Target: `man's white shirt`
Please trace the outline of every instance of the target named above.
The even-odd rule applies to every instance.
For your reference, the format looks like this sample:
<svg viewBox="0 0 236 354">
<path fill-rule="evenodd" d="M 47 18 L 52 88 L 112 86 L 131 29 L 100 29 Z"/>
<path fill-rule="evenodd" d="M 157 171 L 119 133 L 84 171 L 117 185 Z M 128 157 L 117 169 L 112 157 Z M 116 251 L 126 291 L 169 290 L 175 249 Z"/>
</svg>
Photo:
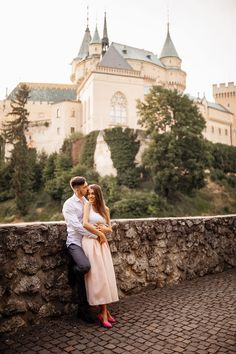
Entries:
<svg viewBox="0 0 236 354">
<path fill-rule="evenodd" d="M 83 216 L 84 204 L 88 202 L 86 198 L 84 197 L 83 196 L 81 201 L 75 194 L 73 196 L 66 200 L 63 206 L 62 212 L 67 225 L 67 240 L 66 242 L 67 248 L 71 243 L 81 246 L 82 238 L 84 236 L 95 238 L 97 238 L 97 236 L 93 234 L 86 230 L 83 226 Z"/>
</svg>

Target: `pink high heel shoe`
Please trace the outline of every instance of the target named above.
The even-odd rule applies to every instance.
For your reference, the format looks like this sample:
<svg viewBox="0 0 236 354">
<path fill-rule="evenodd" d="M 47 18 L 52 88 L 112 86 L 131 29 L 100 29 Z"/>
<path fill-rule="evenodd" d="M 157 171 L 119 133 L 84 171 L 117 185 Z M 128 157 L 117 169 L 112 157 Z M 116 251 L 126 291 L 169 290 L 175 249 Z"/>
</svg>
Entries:
<svg viewBox="0 0 236 354">
<path fill-rule="evenodd" d="M 112 324 L 110 322 L 106 321 L 105 322 L 101 314 L 98 314 L 97 317 L 104 328 L 112 328 Z"/>
<path fill-rule="evenodd" d="M 115 324 L 117 322 L 115 318 L 110 315 L 109 317 L 108 315 L 108 321 L 113 324 Z"/>
</svg>

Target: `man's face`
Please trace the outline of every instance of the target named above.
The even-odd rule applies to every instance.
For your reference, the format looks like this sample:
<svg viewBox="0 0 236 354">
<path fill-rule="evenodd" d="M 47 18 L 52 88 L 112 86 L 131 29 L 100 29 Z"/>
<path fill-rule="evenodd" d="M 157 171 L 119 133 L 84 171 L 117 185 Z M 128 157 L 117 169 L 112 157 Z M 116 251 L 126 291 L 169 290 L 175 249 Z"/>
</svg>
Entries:
<svg viewBox="0 0 236 354">
<path fill-rule="evenodd" d="M 79 186 L 75 189 L 75 192 L 78 197 L 82 197 L 87 195 L 88 189 L 88 185 L 86 181 L 83 185 Z"/>
</svg>

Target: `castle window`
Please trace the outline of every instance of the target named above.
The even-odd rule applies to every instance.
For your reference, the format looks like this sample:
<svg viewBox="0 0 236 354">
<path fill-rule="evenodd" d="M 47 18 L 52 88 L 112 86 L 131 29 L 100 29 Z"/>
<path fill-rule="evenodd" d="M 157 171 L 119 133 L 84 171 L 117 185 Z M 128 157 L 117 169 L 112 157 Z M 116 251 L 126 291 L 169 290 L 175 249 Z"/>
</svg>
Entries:
<svg viewBox="0 0 236 354">
<path fill-rule="evenodd" d="M 127 121 L 127 101 L 125 95 L 120 92 L 116 92 L 112 98 L 111 101 L 111 109 L 110 114 L 112 122 L 112 123 L 117 124 L 125 124 Z"/>
<path fill-rule="evenodd" d="M 56 118 L 59 118 L 60 116 L 60 112 L 59 107 L 56 112 Z"/>
<path fill-rule="evenodd" d="M 225 130 L 225 134 L 227 137 L 228 133 L 228 130 L 226 128 Z"/>
<path fill-rule="evenodd" d="M 71 117 L 75 117 L 75 110 L 73 108 L 71 112 Z"/>
<path fill-rule="evenodd" d="M 57 135 L 60 135 L 60 128 L 57 128 Z"/>
<path fill-rule="evenodd" d="M 70 129 L 72 135 L 75 131 L 75 128 L 73 127 L 70 128 Z"/>
<path fill-rule="evenodd" d="M 219 135 L 221 135 L 221 128 L 218 129 Z"/>
</svg>

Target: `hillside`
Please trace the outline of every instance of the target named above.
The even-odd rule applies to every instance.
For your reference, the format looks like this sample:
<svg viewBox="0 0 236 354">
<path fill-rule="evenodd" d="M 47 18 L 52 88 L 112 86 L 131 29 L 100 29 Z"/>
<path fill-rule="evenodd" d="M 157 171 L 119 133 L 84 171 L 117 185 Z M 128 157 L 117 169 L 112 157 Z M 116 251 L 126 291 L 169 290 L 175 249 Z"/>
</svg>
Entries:
<svg viewBox="0 0 236 354">
<path fill-rule="evenodd" d="M 205 188 L 199 191 L 198 190 L 194 196 L 187 196 L 179 193 L 170 205 L 170 203 L 165 204 L 165 208 L 157 214 L 149 215 L 155 217 L 180 216 L 202 216 L 213 215 L 236 214 L 236 186 L 232 187 L 226 182 L 217 183 L 210 180 Z M 30 209 L 30 213 L 23 218 L 18 216 L 15 209 L 14 200 L 10 200 L 0 203 L 0 223 L 13 223 L 26 221 L 52 221 L 63 220 L 61 209 L 62 207 L 60 203 L 52 200 L 50 196 L 44 192 L 34 195 Z M 125 215 L 117 215 L 116 211 L 112 211 L 112 205 L 110 205 L 112 219 L 113 218 L 125 217 Z"/>
</svg>

